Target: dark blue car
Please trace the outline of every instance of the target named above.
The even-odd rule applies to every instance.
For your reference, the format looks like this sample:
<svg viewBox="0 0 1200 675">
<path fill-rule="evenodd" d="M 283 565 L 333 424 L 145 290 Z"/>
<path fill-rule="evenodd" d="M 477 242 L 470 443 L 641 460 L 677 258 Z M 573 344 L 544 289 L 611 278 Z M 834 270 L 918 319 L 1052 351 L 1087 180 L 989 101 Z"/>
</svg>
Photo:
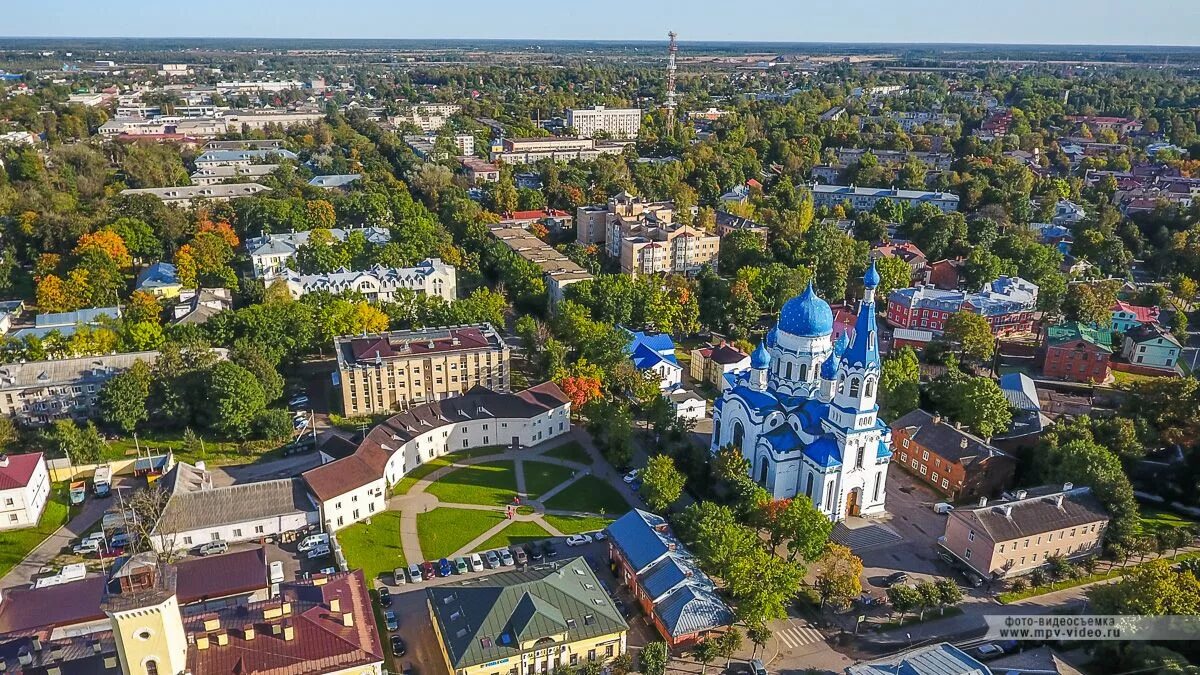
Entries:
<svg viewBox="0 0 1200 675">
<path fill-rule="evenodd" d="M 442 558 L 438 563 L 438 576 L 447 577 L 452 574 L 453 568 L 450 562 L 447 558 Z"/>
</svg>

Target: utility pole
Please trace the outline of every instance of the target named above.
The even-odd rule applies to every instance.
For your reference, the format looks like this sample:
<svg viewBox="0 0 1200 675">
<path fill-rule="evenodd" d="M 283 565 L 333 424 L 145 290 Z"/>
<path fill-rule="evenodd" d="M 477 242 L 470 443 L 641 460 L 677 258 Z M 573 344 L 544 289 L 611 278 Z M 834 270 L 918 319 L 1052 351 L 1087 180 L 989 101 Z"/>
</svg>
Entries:
<svg viewBox="0 0 1200 675">
<path fill-rule="evenodd" d="M 669 40 L 667 74 L 667 86 L 665 107 L 667 116 L 666 123 L 667 136 L 673 135 L 676 113 L 676 74 L 677 34 L 671 30 L 668 34 Z"/>
</svg>

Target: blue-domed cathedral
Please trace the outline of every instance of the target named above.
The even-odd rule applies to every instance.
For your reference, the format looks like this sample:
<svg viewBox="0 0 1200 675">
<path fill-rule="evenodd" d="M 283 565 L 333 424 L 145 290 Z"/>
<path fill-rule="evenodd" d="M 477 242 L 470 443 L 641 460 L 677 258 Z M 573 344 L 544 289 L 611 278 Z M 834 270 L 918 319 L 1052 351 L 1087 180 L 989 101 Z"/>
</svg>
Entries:
<svg viewBox="0 0 1200 675">
<path fill-rule="evenodd" d="M 816 295 L 811 286 L 783 306 L 778 323 L 751 355 L 751 369 L 737 375 L 733 384 L 716 400 L 711 451 L 733 444 L 750 463 L 752 477 L 776 498 L 807 497 L 835 522 L 850 516 L 873 516 L 884 512 L 886 471 L 891 454 L 890 428 L 878 418 L 877 398 L 881 369 L 874 300 L 879 277 L 873 263 L 864 278 L 864 294 L 849 341 L 846 334 L 833 343 L 834 318 L 830 305 Z"/>
</svg>

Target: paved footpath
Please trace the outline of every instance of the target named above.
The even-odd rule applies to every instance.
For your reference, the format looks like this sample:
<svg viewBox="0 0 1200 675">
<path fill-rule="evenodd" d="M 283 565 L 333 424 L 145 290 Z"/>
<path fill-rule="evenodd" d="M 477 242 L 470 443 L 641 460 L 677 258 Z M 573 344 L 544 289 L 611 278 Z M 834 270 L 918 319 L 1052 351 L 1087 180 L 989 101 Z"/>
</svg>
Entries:
<svg viewBox="0 0 1200 675">
<path fill-rule="evenodd" d="M 400 512 L 401 545 L 406 561 L 417 562 L 427 559 L 420 546 L 417 524 L 417 515 L 440 507 L 505 512 L 507 507 L 472 504 L 445 503 L 426 491 L 429 486 L 453 471 L 476 464 L 510 460 L 514 462 L 517 492 L 521 497 L 521 505 L 533 508 L 533 513 L 516 515 L 499 523 L 477 537 L 451 556 L 457 557 L 476 551 L 482 544 L 514 522 L 535 522 L 554 537 L 566 536 L 544 519 L 544 515 L 577 516 L 599 516 L 594 513 L 545 509 L 544 502 L 587 475 L 594 475 L 613 484 L 623 498 L 633 506 L 646 508 L 637 495 L 623 488 L 621 477 L 600 454 L 585 431 L 576 429 L 569 433 L 535 447 L 516 451 L 510 449 L 492 455 L 467 457 L 437 469 L 415 483 L 405 495 L 393 495 L 388 501 L 388 509 Z M 539 462 L 566 467 L 575 471 L 572 477 L 547 491 L 537 499 L 530 499 L 526 489 L 524 461 L 534 459 Z M 544 456 L 546 452 L 571 442 L 576 442 L 593 458 L 591 466 L 555 457 Z"/>
</svg>

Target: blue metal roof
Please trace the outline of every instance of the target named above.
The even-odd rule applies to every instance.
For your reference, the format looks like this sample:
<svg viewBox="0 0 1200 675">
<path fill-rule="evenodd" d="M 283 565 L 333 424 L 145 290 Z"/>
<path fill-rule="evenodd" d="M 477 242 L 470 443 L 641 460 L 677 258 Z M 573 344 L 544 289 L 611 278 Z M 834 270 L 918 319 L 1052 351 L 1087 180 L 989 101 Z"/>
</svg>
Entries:
<svg viewBox="0 0 1200 675">
<path fill-rule="evenodd" d="M 1009 404 L 1014 408 L 1025 411 L 1041 410 L 1041 406 L 1033 380 L 1023 373 L 1013 372 L 1001 376 L 999 380 L 999 386 Z"/>
<path fill-rule="evenodd" d="M 793 335 L 805 337 L 816 337 L 831 334 L 833 329 L 833 314 L 829 304 L 817 296 L 811 282 L 802 294 L 787 301 L 781 310 L 778 325 L 779 330 Z"/>
<path fill-rule="evenodd" d="M 892 455 L 892 451 L 889 445 L 886 441 L 881 439 L 878 443 L 876 458 L 890 458 Z"/>
<path fill-rule="evenodd" d="M 733 389 L 733 394 L 742 399 L 748 407 L 761 413 L 779 408 L 779 402 L 770 392 L 759 391 L 746 386 L 739 385 Z"/>
<path fill-rule="evenodd" d="M 635 508 L 608 526 L 608 533 L 613 542 L 621 551 L 634 569 L 639 572 L 669 552 L 671 544 L 679 545 L 669 531 L 660 532 L 654 528 L 667 528 L 666 520 L 655 514 L 640 510 Z"/>
<path fill-rule="evenodd" d="M 803 445 L 802 441 L 792 428 L 788 424 L 783 424 L 763 435 L 762 438 L 771 447 L 774 452 L 781 454 L 785 454 L 800 449 Z"/>
<path fill-rule="evenodd" d="M 652 565 L 640 578 L 640 583 L 652 599 L 661 598 L 675 588 L 686 583 L 710 589 L 714 588 L 712 581 L 692 562 L 677 554 L 672 554 Z"/>
<path fill-rule="evenodd" d="M 164 262 L 157 262 L 141 272 L 137 277 L 135 287 L 140 289 L 146 287 L 159 287 L 163 286 L 176 285 L 180 283 L 176 266 L 170 263 Z"/>
<path fill-rule="evenodd" d="M 823 437 L 818 439 L 812 444 L 805 449 L 805 455 L 819 466 L 825 468 L 841 465 L 842 462 L 840 450 L 836 442 L 832 439 L 828 437 Z"/>
<path fill-rule="evenodd" d="M 676 590 L 656 605 L 655 612 L 672 637 L 679 637 L 713 629 L 731 624 L 735 618 L 730 608 L 711 591 L 693 586 L 687 585 Z"/>
<path fill-rule="evenodd" d="M 666 362 L 677 368 L 680 367 L 674 356 L 665 356 L 651 349 L 644 344 L 639 344 L 634 351 L 631 357 L 634 366 L 640 370 L 647 370 L 661 363 Z"/>
<path fill-rule="evenodd" d="M 860 305 L 854 331 L 854 337 L 850 345 L 841 357 L 843 363 L 851 366 L 880 367 L 880 361 L 878 346 L 878 337 L 874 305 L 864 300 Z"/>
<path fill-rule="evenodd" d="M 940 643 L 915 649 L 876 661 L 849 666 L 844 670 L 849 675 L 986 675 L 991 672 L 985 665 L 949 643 Z"/>
</svg>

